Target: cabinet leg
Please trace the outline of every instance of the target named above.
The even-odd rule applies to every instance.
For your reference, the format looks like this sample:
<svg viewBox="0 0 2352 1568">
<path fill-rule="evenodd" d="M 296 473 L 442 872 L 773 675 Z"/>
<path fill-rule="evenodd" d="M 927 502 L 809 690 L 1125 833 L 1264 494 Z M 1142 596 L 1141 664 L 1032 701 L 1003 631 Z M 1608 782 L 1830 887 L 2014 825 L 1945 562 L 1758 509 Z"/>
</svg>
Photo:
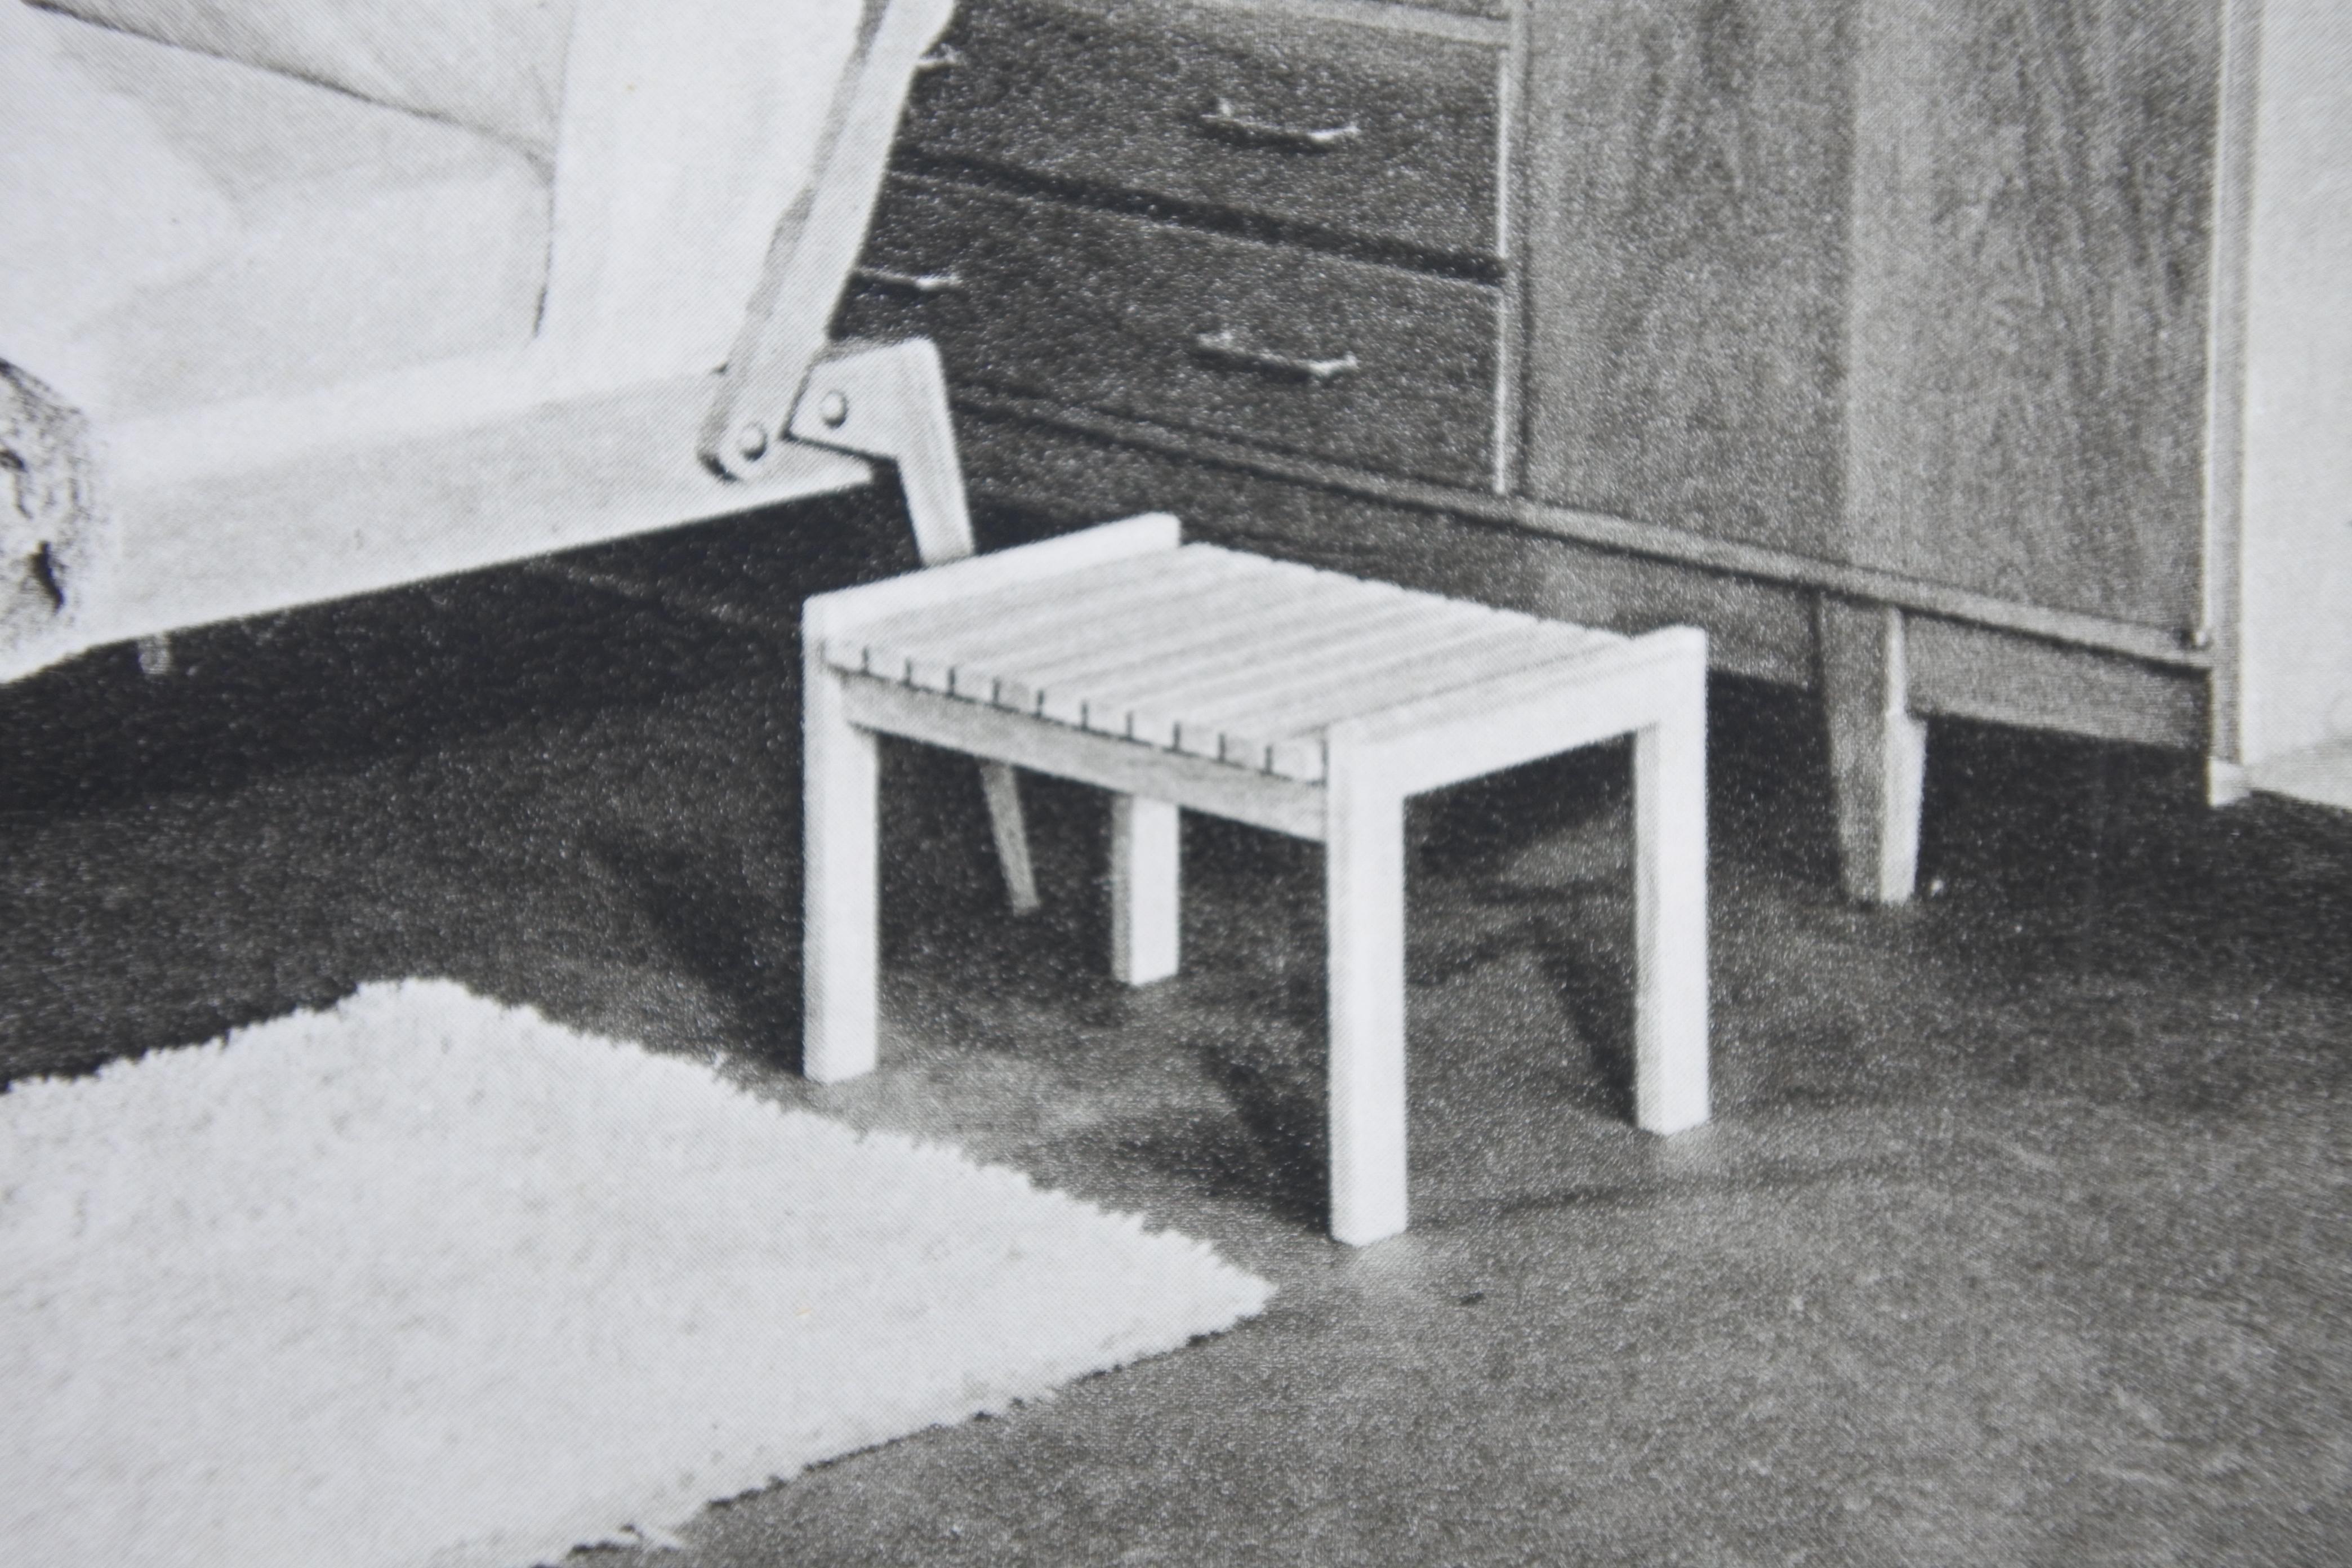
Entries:
<svg viewBox="0 0 2352 1568">
<path fill-rule="evenodd" d="M 1143 984 L 1176 974 L 1180 965 L 1181 892 L 1181 813 L 1174 804 L 1121 794 L 1113 795 L 1110 866 L 1113 972 L 1126 984 Z"/>
<path fill-rule="evenodd" d="M 1898 906 L 1910 900 L 1916 877 L 1926 748 L 1926 725 L 1908 710 L 1904 626 L 1901 611 L 1824 596 L 1816 607 L 1820 684 L 1826 715 L 1843 887 L 1851 897 L 1866 903 Z"/>
<path fill-rule="evenodd" d="M 2248 770 L 2241 763 L 2217 756 L 2208 756 L 2207 762 L 2206 795 L 2209 806 L 2219 808 L 2237 804 L 2251 796 L 2252 790 Z"/>
</svg>

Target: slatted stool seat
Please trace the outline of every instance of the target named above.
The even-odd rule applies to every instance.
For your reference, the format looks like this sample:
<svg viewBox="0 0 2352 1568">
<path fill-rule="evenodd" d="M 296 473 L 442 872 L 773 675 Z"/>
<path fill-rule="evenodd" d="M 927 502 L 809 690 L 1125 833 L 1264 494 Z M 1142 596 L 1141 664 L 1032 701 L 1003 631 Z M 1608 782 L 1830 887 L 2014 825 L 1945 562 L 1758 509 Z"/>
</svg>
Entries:
<svg viewBox="0 0 2352 1568">
<path fill-rule="evenodd" d="M 877 733 L 894 734 L 1114 791 L 1113 970 L 1138 984 L 1173 973 L 1178 964 L 1178 810 L 1192 808 L 1325 844 L 1328 891 L 1331 1227 L 1339 1240 L 1361 1245 L 1405 1226 L 1404 801 L 1410 795 L 1623 734 L 1634 736 L 1636 901 L 1635 1116 L 1644 1129 L 1670 1133 L 1707 1117 L 1703 633 L 1678 627 L 1631 638 L 1202 545 L 1180 545 L 1175 520 L 1153 515 L 810 599 L 803 615 L 806 917 L 804 1072 L 823 1081 L 854 1077 L 877 1064 Z"/>
</svg>

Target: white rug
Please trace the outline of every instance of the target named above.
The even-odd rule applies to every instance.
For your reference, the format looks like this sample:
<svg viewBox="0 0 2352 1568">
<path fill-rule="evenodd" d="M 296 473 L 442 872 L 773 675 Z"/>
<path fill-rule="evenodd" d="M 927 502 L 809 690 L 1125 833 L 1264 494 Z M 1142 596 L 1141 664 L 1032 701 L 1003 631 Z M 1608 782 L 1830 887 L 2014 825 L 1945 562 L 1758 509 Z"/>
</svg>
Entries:
<svg viewBox="0 0 2352 1568">
<path fill-rule="evenodd" d="M 27 1080 L 0 1097 L 0 1541 L 9 1562 L 112 1568 L 525 1564 L 556 1559 L 574 1543 L 660 1538 L 710 1500 L 742 1493 L 827 1458 L 1043 1393 L 1079 1374 L 1174 1348 L 1260 1310 L 1269 1289 L 1194 1242 L 1035 1188 L 1023 1176 L 897 1137 L 866 1135 L 736 1092 L 706 1068 L 574 1033 L 441 982 L 369 986 L 330 1012 L 289 1017 L 74 1080 Z"/>
</svg>

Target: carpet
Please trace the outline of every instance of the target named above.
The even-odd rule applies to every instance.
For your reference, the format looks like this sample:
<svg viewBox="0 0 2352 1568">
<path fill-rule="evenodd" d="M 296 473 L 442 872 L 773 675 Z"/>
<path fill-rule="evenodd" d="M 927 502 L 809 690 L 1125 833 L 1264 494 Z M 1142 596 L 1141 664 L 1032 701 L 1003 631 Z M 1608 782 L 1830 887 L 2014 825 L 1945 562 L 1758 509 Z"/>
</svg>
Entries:
<svg viewBox="0 0 2352 1568">
<path fill-rule="evenodd" d="M 331 1011 L 299 1014 L 70 1079 L 28 1079 L 0 1095 L 0 1536 L 10 1560 L 55 1565 L 518 1565 L 555 1560 L 572 1545 L 664 1539 L 710 1500 L 742 1494 L 828 1458 L 1041 1394 L 1078 1375 L 1175 1348 L 1259 1310 L 1269 1289 L 1187 1237 L 1158 1233 L 941 1148 L 847 1128 L 739 1092 L 708 1067 L 577 1033 L 439 981 L 369 985 Z"/>
</svg>

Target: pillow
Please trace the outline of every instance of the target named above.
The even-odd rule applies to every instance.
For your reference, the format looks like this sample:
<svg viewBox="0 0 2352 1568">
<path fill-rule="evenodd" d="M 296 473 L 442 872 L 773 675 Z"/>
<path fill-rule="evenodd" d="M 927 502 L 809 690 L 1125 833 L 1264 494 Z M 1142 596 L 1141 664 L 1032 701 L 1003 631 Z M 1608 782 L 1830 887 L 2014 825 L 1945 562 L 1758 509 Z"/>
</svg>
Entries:
<svg viewBox="0 0 2352 1568">
<path fill-rule="evenodd" d="M 91 22 L 326 85 L 374 102 L 469 127 L 516 146 L 546 165 L 552 158 L 572 0 L 42 0 L 43 4 Z"/>
<path fill-rule="evenodd" d="M 140 292 L 174 281 L 205 267 L 234 242 L 239 226 L 230 203 L 208 177 L 167 142 L 139 103 L 105 90 L 58 51 L 58 27 L 70 26 L 14 0 L 0 0 L 0 354 L 54 380 L 69 380 L 61 366 L 42 363 L 42 349 L 70 339 L 76 327 Z"/>
</svg>

